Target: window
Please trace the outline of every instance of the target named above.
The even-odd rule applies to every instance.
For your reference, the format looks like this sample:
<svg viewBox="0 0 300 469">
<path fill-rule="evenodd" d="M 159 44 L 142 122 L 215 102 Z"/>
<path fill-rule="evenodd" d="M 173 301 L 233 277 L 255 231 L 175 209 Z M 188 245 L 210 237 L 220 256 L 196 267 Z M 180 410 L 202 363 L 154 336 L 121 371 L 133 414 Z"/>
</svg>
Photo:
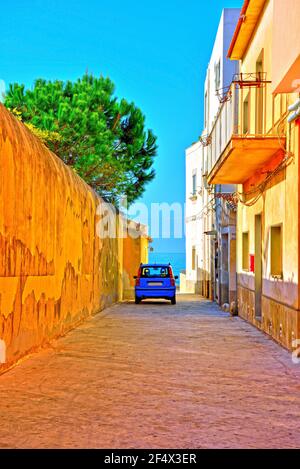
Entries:
<svg viewBox="0 0 300 469">
<path fill-rule="evenodd" d="M 282 226 L 272 226 L 271 229 L 271 266 L 270 270 L 273 277 L 282 277 L 283 266 L 282 265 Z"/>
<path fill-rule="evenodd" d="M 249 92 L 248 94 L 244 101 L 243 106 L 243 133 L 244 135 L 249 133 Z"/>
<path fill-rule="evenodd" d="M 229 239 L 228 234 L 223 234 L 222 237 L 222 267 L 223 271 L 228 272 L 229 270 L 228 255 L 229 257 Z"/>
<path fill-rule="evenodd" d="M 215 88 L 216 90 L 220 89 L 221 83 L 221 68 L 220 59 L 215 65 Z"/>
<path fill-rule="evenodd" d="M 197 194 L 197 174 L 195 170 L 192 177 L 192 194 L 195 195 Z"/>
<path fill-rule="evenodd" d="M 170 269 L 166 266 L 150 266 L 142 268 L 141 277 L 142 278 L 169 278 L 170 276 Z"/>
<path fill-rule="evenodd" d="M 194 247 L 196 246 L 192 247 L 192 270 L 196 270 L 196 247 Z"/>
<path fill-rule="evenodd" d="M 247 232 L 242 234 L 242 269 L 246 271 L 249 271 L 249 233 Z"/>
</svg>

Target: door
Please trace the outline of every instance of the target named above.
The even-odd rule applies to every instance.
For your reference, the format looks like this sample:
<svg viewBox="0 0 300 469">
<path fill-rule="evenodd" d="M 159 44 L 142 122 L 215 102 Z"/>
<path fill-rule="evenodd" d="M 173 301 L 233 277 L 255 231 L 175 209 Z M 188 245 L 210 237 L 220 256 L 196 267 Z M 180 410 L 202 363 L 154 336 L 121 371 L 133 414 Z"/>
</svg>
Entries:
<svg viewBox="0 0 300 469">
<path fill-rule="evenodd" d="M 229 238 L 228 234 L 222 234 L 222 241 L 221 260 L 222 258 L 221 267 L 221 271 L 220 275 L 221 281 L 221 304 L 228 303 L 229 303 L 229 261 Z"/>
<path fill-rule="evenodd" d="M 255 314 L 256 318 L 260 320 L 262 315 L 261 309 L 262 297 L 262 218 L 261 214 L 255 216 L 255 264 L 254 268 L 255 278 Z"/>
</svg>

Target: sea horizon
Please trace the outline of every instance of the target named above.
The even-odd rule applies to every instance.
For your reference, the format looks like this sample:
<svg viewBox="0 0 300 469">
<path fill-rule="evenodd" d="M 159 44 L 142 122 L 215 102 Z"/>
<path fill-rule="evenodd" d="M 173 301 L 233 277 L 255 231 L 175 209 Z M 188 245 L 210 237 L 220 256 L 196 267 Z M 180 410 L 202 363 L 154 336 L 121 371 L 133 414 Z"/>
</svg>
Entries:
<svg viewBox="0 0 300 469">
<path fill-rule="evenodd" d="M 179 282 L 180 274 L 181 272 L 186 270 L 186 256 L 185 252 L 168 252 L 170 253 L 164 252 L 155 252 L 155 251 L 149 253 L 149 262 L 152 263 L 170 263 L 173 269 L 173 273 L 179 277 L 177 282 L 176 282 L 179 286 Z"/>
</svg>

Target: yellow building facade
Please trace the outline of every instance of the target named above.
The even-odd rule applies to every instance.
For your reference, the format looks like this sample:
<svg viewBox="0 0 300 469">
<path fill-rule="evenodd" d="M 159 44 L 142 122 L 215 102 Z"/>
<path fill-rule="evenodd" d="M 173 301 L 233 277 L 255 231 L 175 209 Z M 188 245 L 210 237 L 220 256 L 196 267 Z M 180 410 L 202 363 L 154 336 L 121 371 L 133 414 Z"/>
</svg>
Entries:
<svg viewBox="0 0 300 469">
<path fill-rule="evenodd" d="M 292 349 L 300 335 L 299 270 L 299 129 L 297 118 L 288 123 L 289 108 L 299 97 L 294 87 L 287 88 L 286 83 L 297 70 L 297 58 L 300 49 L 294 39 L 292 45 L 295 50 L 286 55 L 283 47 L 276 51 L 279 30 L 286 28 L 292 38 L 299 39 L 298 22 L 291 22 L 291 17 L 300 17 L 300 12 L 287 12 L 288 2 L 299 10 L 300 2 L 273 0 L 246 0 L 230 46 L 229 57 L 233 60 L 239 60 L 240 66 L 230 89 L 233 113 L 230 117 L 232 121 L 232 135 L 226 148 L 210 172 L 209 179 L 210 184 L 238 184 L 236 197 L 238 205 L 237 214 L 237 301 L 239 315 L 270 335 L 288 349 Z M 286 12 L 286 25 L 281 24 L 283 11 Z M 290 65 L 284 63 L 285 58 L 277 55 L 285 55 Z"/>
</svg>

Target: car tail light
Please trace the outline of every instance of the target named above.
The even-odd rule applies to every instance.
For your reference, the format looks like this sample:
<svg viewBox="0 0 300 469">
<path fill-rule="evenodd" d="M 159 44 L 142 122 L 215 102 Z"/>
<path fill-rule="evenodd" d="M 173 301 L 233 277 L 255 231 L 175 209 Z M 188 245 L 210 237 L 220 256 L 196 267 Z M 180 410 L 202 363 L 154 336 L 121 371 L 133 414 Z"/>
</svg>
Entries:
<svg viewBox="0 0 300 469">
<path fill-rule="evenodd" d="M 141 272 L 141 268 L 139 268 L 138 273 L 138 278 L 136 280 L 136 286 L 140 286 L 140 282 Z"/>
<path fill-rule="evenodd" d="M 169 274 L 170 278 L 171 286 L 175 286 L 175 280 L 173 274 L 172 268 L 170 266 L 169 269 Z"/>
</svg>

